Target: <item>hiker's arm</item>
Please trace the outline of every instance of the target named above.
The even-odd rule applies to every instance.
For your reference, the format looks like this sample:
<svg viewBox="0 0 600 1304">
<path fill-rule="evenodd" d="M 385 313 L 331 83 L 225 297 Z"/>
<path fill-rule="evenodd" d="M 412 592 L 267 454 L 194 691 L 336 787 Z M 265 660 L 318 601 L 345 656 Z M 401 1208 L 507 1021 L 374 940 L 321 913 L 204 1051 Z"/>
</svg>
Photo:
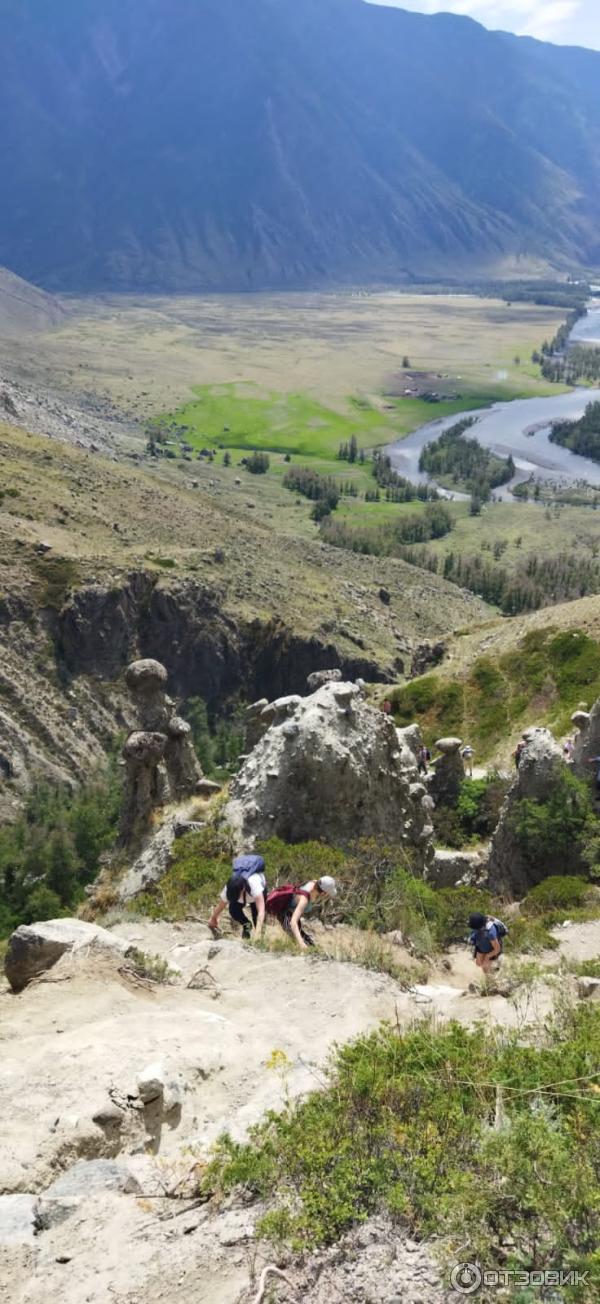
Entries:
<svg viewBox="0 0 600 1304">
<path fill-rule="evenodd" d="M 490 959 L 494 959 L 500 953 L 502 948 L 498 939 L 496 938 L 491 938 L 490 942 L 492 950 L 488 954 Z"/>
<path fill-rule="evenodd" d="M 255 927 L 255 934 L 259 939 L 262 934 L 265 920 L 266 910 L 265 896 L 263 892 L 259 897 L 255 898 L 254 904 L 257 910 L 257 921 Z"/>
<path fill-rule="evenodd" d="M 302 949 L 308 949 L 308 948 L 302 937 L 299 925 L 309 900 L 305 897 L 302 897 L 296 907 L 290 922 L 291 931 L 298 945 Z"/>
</svg>

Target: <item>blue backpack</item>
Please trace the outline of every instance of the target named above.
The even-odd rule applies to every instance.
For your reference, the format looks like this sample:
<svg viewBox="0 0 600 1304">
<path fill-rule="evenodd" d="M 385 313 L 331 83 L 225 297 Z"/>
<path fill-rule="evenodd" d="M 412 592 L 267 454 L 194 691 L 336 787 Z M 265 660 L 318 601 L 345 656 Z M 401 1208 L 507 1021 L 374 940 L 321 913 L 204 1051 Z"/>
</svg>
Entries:
<svg viewBox="0 0 600 1304">
<path fill-rule="evenodd" d="M 231 903 L 237 900 L 241 891 L 247 888 L 249 878 L 256 874 L 265 873 L 265 863 L 264 858 L 258 855 L 240 855 L 233 862 L 233 872 L 226 886 L 227 899 Z"/>
<path fill-rule="evenodd" d="M 491 950 L 491 943 L 488 932 L 489 924 L 493 924 L 496 930 L 498 940 L 501 944 L 508 933 L 508 929 L 504 923 L 495 917 L 490 917 L 486 925 L 478 931 L 472 933 L 470 939 L 470 943 L 475 946 L 477 950 L 487 953 Z M 482 946 L 482 942 L 486 942 L 486 946 Z"/>
</svg>

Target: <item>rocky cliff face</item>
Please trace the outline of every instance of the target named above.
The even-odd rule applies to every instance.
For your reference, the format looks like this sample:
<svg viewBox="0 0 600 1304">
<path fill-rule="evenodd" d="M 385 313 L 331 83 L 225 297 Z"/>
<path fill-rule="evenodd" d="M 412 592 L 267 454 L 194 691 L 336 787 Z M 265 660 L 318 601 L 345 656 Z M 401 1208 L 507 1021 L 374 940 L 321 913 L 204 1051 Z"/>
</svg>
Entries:
<svg viewBox="0 0 600 1304">
<path fill-rule="evenodd" d="M 167 667 L 172 695 L 183 701 L 197 695 L 203 698 L 211 710 L 222 711 L 229 701 L 300 690 L 311 670 L 339 666 L 346 675 L 382 679 L 381 669 L 367 658 L 343 658 L 334 644 L 296 635 L 280 623 L 235 620 L 223 610 L 215 590 L 192 580 L 164 587 L 149 573 L 135 572 L 113 588 L 95 584 L 77 589 L 59 610 L 37 608 L 27 597 L 6 597 L 0 604 L 0 814 L 9 818 L 16 812 L 36 772 L 55 782 L 81 782 L 100 761 L 117 736 L 132 729 L 136 719 L 121 676 L 134 658 L 155 658 Z"/>
<path fill-rule="evenodd" d="M 524 733 L 525 746 L 514 783 L 508 793 L 500 814 L 499 822 L 492 839 L 488 869 L 489 886 L 494 893 L 512 898 L 523 896 L 549 872 L 545 867 L 534 868 L 524 855 L 521 843 L 515 833 L 513 819 L 516 805 L 524 799 L 547 802 L 557 775 L 564 765 L 563 751 L 548 729 L 532 728 Z"/>
</svg>

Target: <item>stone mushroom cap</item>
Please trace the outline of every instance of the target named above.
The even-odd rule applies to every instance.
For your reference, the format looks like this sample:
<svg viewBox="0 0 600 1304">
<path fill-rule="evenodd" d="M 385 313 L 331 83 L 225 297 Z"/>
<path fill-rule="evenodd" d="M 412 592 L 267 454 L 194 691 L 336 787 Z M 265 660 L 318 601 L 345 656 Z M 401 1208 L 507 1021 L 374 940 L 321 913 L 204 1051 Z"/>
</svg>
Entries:
<svg viewBox="0 0 600 1304">
<path fill-rule="evenodd" d="M 170 721 L 168 725 L 168 733 L 173 738 L 182 738 L 191 734 L 191 725 L 179 716 L 174 716 Z"/>
<path fill-rule="evenodd" d="M 582 730 L 588 727 L 590 722 L 590 715 L 588 712 L 581 710 L 576 710 L 571 717 L 571 722 Z"/>
<path fill-rule="evenodd" d="M 445 737 L 436 741 L 435 748 L 443 754 L 450 754 L 458 752 L 462 745 L 462 739 L 455 737 Z"/>
<path fill-rule="evenodd" d="M 152 692 L 164 687 L 168 679 L 168 672 L 162 664 L 152 659 L 143 659 L 130 664 L 126 672 L 126 684 L 132 692 Z"/>
<path fill-rule="evenodd" d="M 141 732 L 134 732 L 129 736 L 122 750 L 123 757 L 127 761 L 139 764 L 157 764 L 163 757 L 167 741 L 166 737 L 163 733 Z"/>
</svg>

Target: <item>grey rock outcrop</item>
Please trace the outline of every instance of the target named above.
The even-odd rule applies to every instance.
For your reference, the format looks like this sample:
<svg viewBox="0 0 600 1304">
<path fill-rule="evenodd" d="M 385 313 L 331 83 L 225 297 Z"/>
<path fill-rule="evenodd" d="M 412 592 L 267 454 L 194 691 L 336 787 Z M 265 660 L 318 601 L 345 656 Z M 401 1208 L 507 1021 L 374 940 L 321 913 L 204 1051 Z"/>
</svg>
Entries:
<svg viewBox="0 0 600 1304">
<path fill-rule="evenodd" d="M 456 805 L 465 776 L 464 764 L 461 754 L 462 740 L 451 736 L 438 740 L 435 744 L 435 748 L 440 754 L 433 768 L 429 782 L 429 789 L 436 805 L 452 806 Z"/>
<path fill-rule="evenodd" d="M 4 964 L 5 973 L 13 992 L 19 993 L 35 978 L 52 967 L 65 953 L 74 952 L 91 945 L 124 954 L 126 950 L 126 944 L 106 930 L 81 920 L 65 918 L 21 926 L 10 936 Z"/>
<path fill-rule="evenodd" d="M 29 1194 L 12 1194 L 8 1195 L 0 1195 L 0 1247 L 14 1247 L 20 1245 L 33 1245 L 36 1228 L 36 1219 L 37 1197 Z"/>
<path fill-rule="evenodd" d="M 225 816 L 239 846 L 249 847 L 255 839 L 276 835 L 290 842 L 321 838 L 339 846 L 359 837 L 377 836 L 414 847 L 420 866 L 432 857 L 430 814 L 427 795 L 418 777 L 412 748 L 402 746 L 392 719 L 366 704 L 358 686 L 348 683 L 328 682 L 307 698 L 283 698 L 269 706 L 270 726 L 233 781 Z"/>
<path fill-rule="evenodd" d="M 316 671 L 308 675 L 306 683 L 309 695 L 313 693 L 319 688 L 328 683 L 335 682 L 341 682 L 343 677 L 340 669 L 335 668 L 326 670 Z"/>
<path fill-rule="evenodd" d="M 137 1193 L 140 1189 L 137 1181 L 125 1167 L 109 1160 L 99 1159 L 95 1160 L 80 1160 L 64 1173 L 44 1192 L 45 1200 L 58 1199 L 76 1199 L 85 1198 L 103 1191 L 119 1191 L 127 1193 Z"/>
<path fill-rule="evenodd" d="M 551 794 L 558 775 L 565 763 L 561 748 L 549 730 L 542 728 L 531 728 L 522 735 L 525 743 L 516 777 L 502 806 L 498 825 L 491 841 L 488 871 L 489 885 L 492 891 L 502 895 L 520 897 L 544 877 L 527 859 L 515 831 L 513 818 L 516 805 L 523 800 L 546 801 Z"/>
<path fill-rule="evenodd" d="M 160 662 L 150 659 L 133 662 L 126 671 L 126 683 L 132 695 L 140 728 L 128 737 L 122 753 L 126 769 L 119 835 L 121 844 L 128 845 L 140 841 L 149 829 L 153 811 L 168 800 L 178 801 L 193 793 L 202 777 L 202 770 L 194 750 L 190 724 L 174 713 L 174 704 L 166 694 L 167 671 Z"/>
<path fill-rule="evenodd" d="M 436 849 L 434 857 L 424 876 L 429 883 L 438 888 L 446 888 L 460 886 L 482 886 L 487 878 L 487 853 L 481 852 L 444 849 Z"/>
<path fill-rule="evenodd" d="M 592 759 L 600 754 L 600 699 L 597 699 L 589 713 L 581 709 L 575 712 L 572 717 L 572 722 L 578 731 L 575 736 L 574 742 L 573 763 L 574 770 L 580 777 L 589 778 L 593 771 L 589 763 Z"/>
<path fill-rule="evenodd" d="M 166 735 L 156 732 L 134 732 L 126 741 L 122 753 L 126 768 L 123 790 L 119 835 L 120 842 L 126 845 L 139 840 L 149 829 L 153 811 L 167 799 L 166 776 L 162 764 L 167 744 Z"/>
<path fill-rule="evenodd" d="M 269 727 L 270 721 L 264 718 L 262 713 L 269 704 L 265 697 L 247 707 L 245 715 L 244 751 L 248 753 L 252 751 Z"/>
</svg>

